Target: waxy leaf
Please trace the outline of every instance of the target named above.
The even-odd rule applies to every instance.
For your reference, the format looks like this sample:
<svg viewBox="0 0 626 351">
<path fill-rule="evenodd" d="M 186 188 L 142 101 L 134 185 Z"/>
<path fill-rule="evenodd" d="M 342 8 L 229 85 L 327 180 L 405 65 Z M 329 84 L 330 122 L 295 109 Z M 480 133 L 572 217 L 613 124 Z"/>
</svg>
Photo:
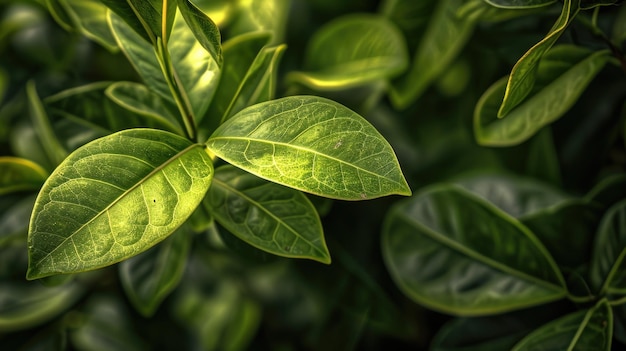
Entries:
<svg viewBox="0 0 626 351">
<path fill-rule="evenodd" d="M 219 157 L 230 163 L 262 178 L 300 190 L 325 197 L 348 200 L 364 200 L 394 194 L 411 195 L 392 148 L 374 127 L 356 113 L 333 101 L 314 96 L 292 96 L 255 105 L 244 109 L 220 126 L 207 141 L 208 149 Z"/>
<path fill-rule="evenodd" d="M 421 41 L 416 51 L 413 55 L 412 61 L 409 71 L 394 82 L 390 94 L 391 100 L 396 107 L 402 109 L 407 107 L 424 92 L 433 81 L 444 71 L 457 55 L 470 36 L 473 30 L 473 22 L 465 18 L 461 18 L 456 14 L 464 4 L 464 0 L 444 0 L 437 1 L 436 10 L 432 15 Z"/>
<path fill-rule="evenodd" d="M 553 4 L 558 0 L 482 0 L 494 6 L 504 8 L 509 8 L 520 9 L 540 7 L 547 6 Z"/>
<path fill-rule="evenodd" d="M 120 279 L 127 296 L 138 311 L 146 317 L 152 316 L 163 300 L 178 284 L 183 274 L 192 237 L 184 225 L 160 244 L 140 254 L 120 263 L 119 268 Z"/>
<path fill-rule="evenodd" d="M 566 45 L 552 49 L 543 59 L 537 73 L 537 91 L 509 113 L 505 119 L 497 119 L 497 110 L 506 88 L 507 80 L 502 79 L 492 85 L 483 95 L 477 104 L 474 113 L 474 132 L 478 143 L 487 146 L 508 146 L 520 144 L 535 134 L 543 127 L 555 121 L 568 111 L 582 93 L 586 87 L 607 62 L 609 57 L 608 51 L 589 52 L 583 49 Z"/>
<path fill-rule="evenodd" d="M 611 350 L 612 337 L 613 333 L 613 316 L 611 308 L 606 300 L 601 300 L 598 304 L 586 311 L 584 310 L 569 314 L 551 322 L 537 329 L 528 335 L 517 344 L 511 351 L 570 350 L 602 350 L 607 351 Z"/>
<path fill-rule="evenodd" d="M 262 250 L 285 257 L 306 258 L 330 264 L 330 255 L 325 243 L 321 222 L 315 208 L 304 194 L 296 190 L 266 181 L 232 166 L 226 166 L 216 169 L 212 185 L 205 200 L 217 222 L 244 241 Z"/>
<path fill-rule="evenodd" d="M 396 76 L 406 68 L 408 63 L 408 56 L 403 36 L 397 27 L 385 17 L 367 14 L 360 14 L 341 17 L 325 25 L 314 34 L 306 49 L 305 72 L 291 72 L 287 78 L 291 81 L 301 83 L 315 89 L 325 90 L 344 89 Z"/>
<path fill-rule="evenodd" d="M 622 295 L 626 294 L 626 260 L 624 259 L 626 256 L 626 201 L 621 201 L 610 208 L 603 217 L 597 232 L 593 249 L 590 272 L 592 286 L 598 293 L 603 295 L 610 294 L 617 294 Z"/>
<path fill-rule="evenodd" d="M 82 34 L 98 43 L 110 51 L 117 52 L 118 48 L 108 25 L 107 18 L 107 7 L 101 1 L 95 0 L 57 0 L 64 8 L 74 24 L 78 28 Z"/>
<path fill-rule="evenodd" d="M 46 179 L 48 175 L 46 171 L 42 167 L 35 163 L 26 159 L 16 157 L 4 156 L 0 156 L 0 195 L 23 190 L 38 190 Z"/>
<path fill-rule="evenodd" d="M 223 63 L 222 49 L 221 44 L 221 37 L 218 26 L 203 12 L 188 0 L 177 0 L 178 7 L 187 24 L 198 41 L 211 55 L 219 67 L 221 67 Z"/>
<path fill-rule="evenodd" d="M 483 200 L 456 186 L 442 185 L 431 188 L 396 206 L 387 217 L 383 234 L 383 257 L 392 276 L 402 291 L 417 302 L 430 308 L 458 315 L 482 315 L 500 313 L 553 301 L 564 297 L 566 293 L 563 277 L 548 252 L 529 230 L 516 220 Z"/>
<path fill-rule="evenodd" d="M 175 107 L 168 101 L 163 99 L 158 95 L 149 90 L 145 85 L 131 82 L 115 82 L 106 88 L 105 92 L 106 96 L 123 108 L 136 114 L 144 117 L 153 124 L 164 128 L 183 136 L 183 132 L 174 114 Z"/>
<path fill-rule="evenodd" d="M 189 217 L 203 198 L 210 184 L 213 173 L 211 161 L 203 146 L 167 132 L 147 129 L 134 129 L 116 133 L 94 141 L 73 152 L 49 177 L 38 196 L 30 223 L 28 240 L 29 264 L 27 279 L 35 279 L 50 275 L 85 271 L 107 266 L 133 256 L 146 250 L 167 237 Z"/>
<path fill-rule="evenodd" d="M 579 0 L 565 0 L 561 14 L 547 35 L 542 40 L 527 51 L 515 65 L 509 75 L 503 99 L 496 115 L 500 118 L 507 116 L 517 105 L 521 103 L 524 99 L 531 91 L 535 82 L 537 67 L 541 58 L 553 45 L 564 31 L 567 26 L 575 16 L 579 10 Z"/>
</svg>

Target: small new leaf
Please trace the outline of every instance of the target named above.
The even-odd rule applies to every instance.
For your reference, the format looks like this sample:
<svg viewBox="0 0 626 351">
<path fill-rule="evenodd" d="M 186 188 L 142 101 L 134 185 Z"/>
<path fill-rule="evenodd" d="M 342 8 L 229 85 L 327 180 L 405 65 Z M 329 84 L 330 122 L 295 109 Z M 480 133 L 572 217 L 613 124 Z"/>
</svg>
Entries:
<svg viewBox="0 0 626 351">
<path fill-rule="evenodd" d="M 374 127 L 356 113 L 336 102 L 324 98 L 309 96 L 292 96 L 255 105 L 244 109 L 220 126 L 207 141 L 208 150 L 224 160 L 262 178 L 290 187 L 324 197 L 347 200 L 364 200 L 393 194 L 410 195 L 411 191 L 402 173 L 392 148 Z"/>
<path fill-rule="evenodd" d="M 211 160 L 201 144 L 193 144 L 188 140 L 167 132 L 147 129 L 132 129 L 113 134 L 94 141 L 76 150 L 48 178 L 37 198 L 29 228 L 28 241 L 29 265 L 26 279 L 34 279 L 56 274 L 81 272 L 107 266 L 135 255 L 146 250 L 167 237 L 188 218 L 203 198 L 211 182 L 213 171 Z"/>
</svg>

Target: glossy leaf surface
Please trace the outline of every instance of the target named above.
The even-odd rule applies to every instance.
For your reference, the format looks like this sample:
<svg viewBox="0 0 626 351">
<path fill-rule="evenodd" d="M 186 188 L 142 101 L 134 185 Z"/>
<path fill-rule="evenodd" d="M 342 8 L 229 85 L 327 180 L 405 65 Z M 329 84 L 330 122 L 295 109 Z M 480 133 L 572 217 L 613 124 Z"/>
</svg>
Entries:
<svg viewBox="0 0 626 351">
<path fill-rule="evenodd" d="M 477 197 L 457 187 L 444 185 L 432 188 L 396 206 L 388 215 L 383 234 L 383 254 L 390 273 L 402 291 L 417 302 L 434 309 L 458 315 L 481 315 L 505 312 L 560 299 L 565 296 L 564 280 L 550 255 L 529 230 L 514 219 Z"/>
<path fill-rule="evenodd" d="M 160 244 L 140 254 L 120 263 L 119 268 L 120 279 L 127 295 L 135 308 L 145 316 L 152 316 L 163 300 L 177 285 L 182 277 L 191 241 L 190 232 L 183 226 Z"/>
<path fill-rule="evenodd" d="M 206 200 L 215 219 L 233 234 L 248 243 L 260 249 L 280 256 L 311 259 L 325 263 L 330 263 L 330 255 L 325 243 L 321 222 L 315 208 L 304 194 L 296 190 L 266 181 L 251 174 L 231 166 L 225 166 L 217 169 Z"/>
<path fill-rule="evenodd" d="M 248 0 L 238 3 L 234 20 L 229 26 L 229 31 L 231 36 L 235 36 L 247 33 L 263 31 L 272 33 L 272 39 L 271 44 L 278 44 L 284 42 L 285 31 L 287 24 L 287 17 L 291 6 L 292 0 Z"/>
<path fill-rule="evenodd" d="M 496 115 L 500 118 L 507 116 L 531 91 L 535 82 L 535 77 L 538 65 L 541 58 L 555 43 L 564 31 L 567 26 L 575 16 L 579 9 L 579 0 L 565 0 L 561 14 L 547 35 L 524 54 L 515 65 L 509 75 L 503 99 Z"/>
<path fill-rule="evenodd" d="M 537 329 L 524 338 L 512 349 L 513 351 L 574 350 L 602 350 L 607 351 L 611 350 L 612 337 L 613 331 L 613 318 L 611 308 L 605 300 L 601 300 L 597 305 L 586 311 L 584 310 L 567 315 L 545 325 Z"/>
<path fill-rule="evenodd" d="M 407 107 L 424 92 L 427 87 L 444 71 L 457 55 L 472 33 L 473 23 L 467 19 L 458 17 L 457 13 L 463 4 L 464 0 L 445 0 L 437 1 L 436 10 L 430 17 L 426 30 L 418 47 L 412 58 L 409 71 L 394 82 L 390 96 L 394 105 L 398 108 L 402 109 Z"/>
<path fill-rule="evenodd" d="M 539 89 L 508 114 L 506 118 L 498 119 L 496 112 L 507 85 L 506 79 L 502 79 L 492 85 L 483 95 L 477 104 L 474 113 L 474 132 L 478 143 L 487 146 L 507 146 L 516 145 L 528 139 L 544 126 L 555 121 L 568 111 L 577 100 L 589 83 L 603 67 L 608 59 L 608 51 L 600 51 L 591 53 L 579 48 L 566 45 L 553 49 L 549 54 L 545 56 L 537 74 L 542 83 Z"/>
<path fill-rule="evenodd" d="M 329 90 L 336 89 L 344 89 L 395 76 L 404 70 L 408 63 L 408 56 L 405 43 L 401 33 L 390 21 L 383 17 L 369 14 L 361 14 L 341 17 L 327 24 L 318 30 L 310 40 L 306 50 L 305 72 L 291 72 L 288 79 L 292 81 L 301 83 L 315 89 Z"/>
<path fill-rule="evenodd" d="M 53 173 L 44 185 L 38 197 L 29 229 L 29 269 L 26 278 L 33 279 L 55 274 L 78 272 L 99 268 L 115 263 L 144 251 L 167 237 L 190 216 L 204 196 L 209 186 L 213 173 L 211 160 L 202 146 L 167 132 L 144 129 L 122 131 L 91 142 L 72 153 Z"/>
<path fill-rule="evenodd" d="M 326 197 L 349 200 L 363 200 L 392 194 L 409 195 L 411 192 L 401 171 L 396 157 L 391 147 L 375 128 L 354 112 L 337 103 L 320 97 L 304 96 L 292 96 L 259 104 L 246 108 L 220 126 L 207 141 L 210 151 L 230 163 L 262 178 L 303 191 Z"/>
<path fill-rule="evenodd" d="M 198 41 L 211 55 L 214 61 L 221 67 L 223 62 L 220 31 L 216 24 L 203 12 L 188 0 L 177 0 L 178 7 L 187 24 Z"/>
<path fill-rule="evenodd" d="M 593 249 L 591 264 L 591 282 L 594 289 L 602 294 L 626 294 L 626 274 L 625 270 L 626 266 L 626 232 L 626 201 L 621 201 L 609 209 L 603 218 L 597 232 Z"/>
<path fill-rule="evenodd" d="M 39 165 L 29 160 L 16 157 L 4 156 L 0 156 L 0 195 L 23 190 L 38 190 L 48 176 L 47 172 Z"/>
</svg>

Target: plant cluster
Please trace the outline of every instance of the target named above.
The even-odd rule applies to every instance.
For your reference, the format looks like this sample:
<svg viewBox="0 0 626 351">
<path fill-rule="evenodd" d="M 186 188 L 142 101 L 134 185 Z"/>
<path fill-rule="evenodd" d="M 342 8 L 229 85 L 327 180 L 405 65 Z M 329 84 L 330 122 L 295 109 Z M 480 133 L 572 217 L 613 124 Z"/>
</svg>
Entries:
<svg viewBox="0 0 626 351">
<path fill-rule="evenodd" d="M 300 0 L 23 0 L 0 3 L 0 343 L 10 349 L 113 349 L 300 350 L 405 348 L 431 350 L 611 350 L 626 346 L 626 7 L 618 0 L 407 0 L 358 1 Z"/>
</svg>

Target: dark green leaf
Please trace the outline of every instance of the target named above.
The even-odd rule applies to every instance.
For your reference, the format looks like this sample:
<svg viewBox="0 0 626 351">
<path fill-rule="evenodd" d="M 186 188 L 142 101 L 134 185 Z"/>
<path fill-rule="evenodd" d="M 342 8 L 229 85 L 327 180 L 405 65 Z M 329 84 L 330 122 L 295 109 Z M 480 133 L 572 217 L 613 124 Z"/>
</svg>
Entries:
<svg viewBox="0 0 626 351">
<path fill-rule="evenodd" d="M 520 319 L 510 315 L 495 315 L 497 316 L 479 317 L 458 317 L 451 320 L 442 326 L 434 336 L 430 347 L 430 351 L 496 351 L 509 350 L 524 336 L 528 329 Z"/>
<path fill-rule="evenodd" d="M 75 151 L 54 171 L 41 190 L 34 209 L 29 230 L 29 269 L 26 278 L 34 279 L 50 275 L 85 271 L 110 265 L 140 253 L 166 238 L 191 215 L 204 196 L 210 184 L 213 173 L 212 164 L 202 145 L 192 143 L 171 133 L 146 129 L 134 129 L 116 133 L 94 141 Z"/>
<path fill-rule="evenodd" d="M 497 7 L 508 8 L 521 9 L 528 8 L 541 7 L 550 5 L 556 2 L 556 0 L 482 0 L 492 5 Z"/>
<path fill-rule="evenodd" d="M 285 257 L 306 258 L 329 264 L 331 259 L 325 243 L 321 222 L 315 208 L 304 194 L 296 190 L 284 187 L 274 183 L 270 183 L 251 174 L 230 166 L 225 166 L 217 169 L 206 200 L 215 219 L 232 233 L 249 244 L 268 252 Z"/>
<path fill-rule="evenodd" d="M 36 90 L 34 81 L 29 81 L 26 86 L 26 90 L 29 103 L 29 113 L 34 126 L 35 131 L 41 143 L 48 158 L 52 164 L 57 165 L 66 157 L 67 153 L 66 151 L 60 143 L 53 130 L 50 121 Z"/>
<path fill-rule="evenodd" d="M 36 196 L 34 195 L 23 196 L 22 194 L 9 196 L 5 195 L 0 197 L 0 248 L 13 239 L 18 240 L 23 243 L 28 227 L 28 223 L 34 204 Z"/>
<path fill-rule="evenodd" d="M 613 329 L 613 321 L 612 310 L 606 300 L 601 300 L 597 305 L 586 311 L 584 310 L 567 315 L 545 325 L 531 333 L 519 342 L 512 350 L 515 351 L 522 351 L 575 350 L 603 350 L 607 351 L 611 350 L 612 335 Z"/>
<path fill-rule="evenodd" d="M 425 91 L 428 87 L 448 66 L 454 59 L 469 38 L 473 30 L 473 23 L 467 19 L 458 17 L 457 12 L 463 4 L 463 0 L 443 0 L 437 2 L 437 8 L 430 18 L 429 24 L 417 49 L 413 56 L 410 70 L 393 84 L 390 97 L 397 108 L 406 108 Z"/>
<path fill-rule="evenodd" d="M 138 17 L 131 2 L 127 1 L 113 0 L 99 0 L 121 19 L 129 25 L 139 38 L 148 42 L 152 42 L 155 40 L 153 31 Z M 153 18 L 157 16 L 155 13 L 150 14 Z M 149 12 L 157 12 L 154 9 Z"/>
<path fill-rule="evenodd" d="M 394 194 L 407 195 L 411 192 L 401 171 L 396 157 L 390 145 L 366 120 L 347 108 L 333 101 L 318 97 L 306 96 L 292 96 L 255 105 L 244 109 L 220 126 L 207 141 L 210 151 L 230 163 L 262 178 L 303 191 L 330 198 L 350 200 L 364 200 Z"/>
<path fill-rule="evenodd" d="M 526 98 L 533 88 L 537 69 L 539 62 L 542 57 L 553 45 L 558 39 L 579 10 L 579 0 L 565 0 L 561 14 L 549 32 L 545 37 L 526 52 L 514 66 L 509 76 L 504 93 L 503 99 L 497 113 L 498 118 L 505 117 L 518 105 Z"/>
<path fill-rule="evenodd" d="M 220 31 L 216 24 L 203 12 L 188 0 L 177 0 L 178 7 L 184 18 L 187 24 L 198 41 L 211 55 L 219 67 L 222 67 L 223 61 Z"/>
<path fill-rule="evenodd" d="M 626 201 L 621 201 L 610 208 L 603 217 L 597 232 L 593 248 L 590 273 L 591 277 L 591 283 L 595 291 L 602 295 L 611 294 L 626 295 L 626 262 L 624 258 L 626 255 Z"/>
<path fill-rule="evenodd" d="M 608 209 L 610 207 L 626 197 L 626 174 L 621 173 L 606 177 L 606 178 L 596 184 L 588 193 L 585 197 L 588 201 L 592 201 L 597 203 Z"/>
<path fill-rule="evenodd" d="M 110 51 L 114 52 L 118 50 L 115 40 L 111 33 L 107 20 L 107 7 L 101 1 L 95 0 L 58 0 L 64 8 L 74 24 L 80 31 L 85 36 L 97 42 Z"/>
<path fill-rule="evenodd" d="M 56 287 L 47 287 L 35 282 L 26 282 L 4 281 L 0 286 L 0 332 L 4 332 L 29 328 L 46 322 L 59 314 L 76 302 L 83 292 L 83 288 L 76 283 L 71 283 Z"/>
<path fill-rule="evenodd" d="M 191 241 L 190 232 L 182 227 L 158 245 L 140 254 L 122 262 L 119 267 L 120 279 L 128 297 L 138 311 L 146 317 L 153 315 L 163 300 L 177 285 L 182 277 Z"/>
<path fill-rule="evenodd" d="M 477 104 L 474 113 L 474 132 L 478 143 L 487 146 L 509 146 L 518 144 L 528 139 L 544 126 L 553 122 L 562 116 L 577 100 L 589 83 L 602 68 L 609 58 L 609 51 L 589 52 L 583 49 L 567 45 L 563 45 L 554 48 L 544 57 L 537 72 L 538 80 L 542 81 L 542 87 L 509 113 L 506 118 L 498 119 L 496 111 L 504 94 L 507 83 L 507 79 L 502 79 L 492 85 L 483 95 Z M 581 57 L 584 52 L 585 56 Z"/>
<path fill-rule="evenodd" d="M 580 5 L 581 9 L 590 9 L 601 6 L 608 6 L 615 5 L 622 1 L 623 0 L 580 0 Z"/>
<path fill-rule="evenodd" d="M 23 190 L 38 190 L 46 179 L 48 174 L 42 167 L 35 163 L 26 159 L 16 157 L 4 156 L 0 156 L 0 195 Z"/>
<path fill-rule="evenodd" d="M 393 77 L 405 70 L 408 64 L 408 56 L 405 42 L 401 33 L 392 22 L 381 16 L 370 14 L 360 14 L 340 17 L 320 28 L 309 41 L 306 51 L 305 72 L 291 72 L 287 79 L 291 81 L 301 83 L 318 90 L 327 90 L 344 89 Z"/>
<path fill-rule="evenodd" d="M 500 313 L 556 300 L 565 296 L 564 280 L 554 261 L 547 251 L 529 230 L 516 220 L 483 200 L 455 186 L 438 186 L 425 191 L 418 195 L 397 205 L 388 215 L 383 232 L 383 254 L 390 273 L 403 292 L 417 302 L 438 310 L 459 315 L 482 315 Z"/>
</svg>

